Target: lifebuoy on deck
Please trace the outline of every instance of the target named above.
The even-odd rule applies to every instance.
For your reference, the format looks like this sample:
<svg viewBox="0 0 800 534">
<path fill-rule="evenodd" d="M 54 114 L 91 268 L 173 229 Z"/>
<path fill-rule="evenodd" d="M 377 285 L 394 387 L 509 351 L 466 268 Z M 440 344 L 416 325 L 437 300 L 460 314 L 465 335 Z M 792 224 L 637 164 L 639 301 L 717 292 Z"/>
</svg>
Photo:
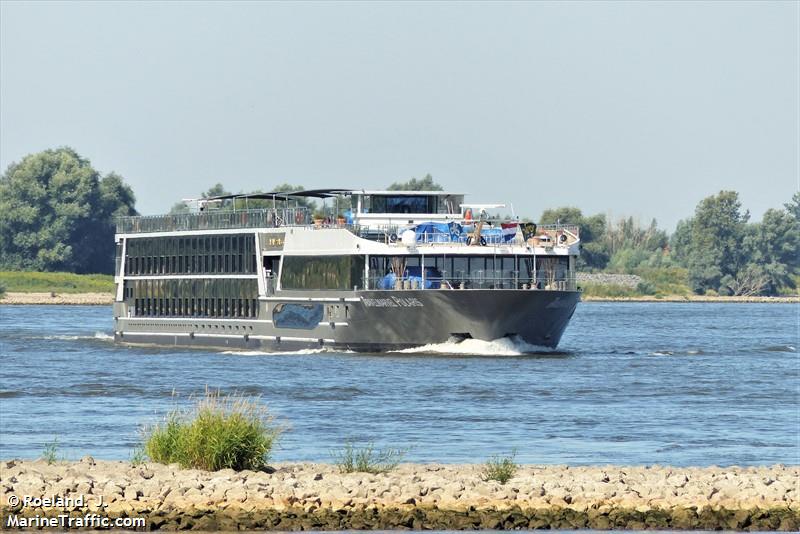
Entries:
<svg viewBox="0 0 800 534">
<path fill-rule="evenodd" d="M 473 218 L 473 213 L 471 208 L 467 208 L 464 214 L 464 219 L 467 221 L 471 221 Z"/>
<path fill-rule="evenodd" d="M 479 242 L 480 246 L 487 246 L 487 242 L 485 238 L 486 237 L 481 236 Z M 466 243 L 469 247 L 474 241 L 474 240 L 473 236 L 469 236 L 467 239 Z"/>
<path fill-rule="evenodd" d="M 397 234 L 393 233 L 391 233 L 388 237 L 389 243 L 395 243 L 397 240 Z"/>
</svg>

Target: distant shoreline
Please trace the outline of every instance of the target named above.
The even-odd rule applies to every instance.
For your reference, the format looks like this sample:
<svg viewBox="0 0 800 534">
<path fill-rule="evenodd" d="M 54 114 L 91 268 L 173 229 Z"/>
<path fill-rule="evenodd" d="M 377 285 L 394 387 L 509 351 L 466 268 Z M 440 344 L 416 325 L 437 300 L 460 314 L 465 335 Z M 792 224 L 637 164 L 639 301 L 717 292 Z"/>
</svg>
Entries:
<svg viewBox="0 0 800 534">
<path fill-rule="evenodd" d="M 800 296 L 782 296 L 778 297 L 758 296 L 716 296 L 694 295 L 684 296 L 678 295 L 660 297 L 650 296 L 624 297 L 605 297 L 583 296 L 582 301 L 587 302 L 661 302 L 682 303 L 686 302 L 703 303 L 800 303 Z"/>
<path fill-rule="evenodd" d="M 114 300 L 114 295 L 110 293 L 58 293 L 36 292 L 7 292 L 0 301 L 0 305 L 112 305 Z M 684 296 L 676 295 L 659 298 L 652 296 L 622 297 L 601 297 L 585 296 L 581 298 L 583 302 L 660 302 L 683 303 L 687 302 L 704 303 L 800 303 L 800 296 L 768 297 L 757 296 L 751 297 L 736 297 L 704 296 L 698 295 Z"/>
</svg>

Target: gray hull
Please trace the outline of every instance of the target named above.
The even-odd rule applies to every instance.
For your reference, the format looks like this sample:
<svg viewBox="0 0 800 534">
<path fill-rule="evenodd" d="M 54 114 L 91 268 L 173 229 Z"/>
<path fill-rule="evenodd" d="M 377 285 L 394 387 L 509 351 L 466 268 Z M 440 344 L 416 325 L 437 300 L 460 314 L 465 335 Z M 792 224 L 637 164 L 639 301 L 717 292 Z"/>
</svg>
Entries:
<svg viewBox="0 0 800 534">
<path fill-rule="evenodd" d="M 530 344 L 546 347 L 556 347 L 580 298 L 577 292 L 503 290 L 425 291 L 396 292 L 378 291 L 362 292 L 363 302 L 374 304 L 354 308 L 350 325 L 338 340 L 346 347 L 355 350 L 383 350 L 387 348 L 409 347 L 445 342 L 453 336 L 487 340 L 516 336 Z M 397 307 L 380 305 L 389 303 L 393 298 L 401 299 Z M 416 299 L 421 305 L 405 306 L 409 299 Z"/>
<path fill-rule="evenodd" d="M 132 318 L 116 313 L 115 337 L 119 342 L 255 350 L 295 350 L 299 348 L 328 347 L 350 350 L 374 352 L 393 350 L 446 342 L 454 336 L 487 340 L 514 336 L 532 345 L 553 348 L 557 346 L 580 298 L 580 293 L 574 291 L 492 290 L 425 290 L 344 292 L 319 298 L 312 292 L 283 292 L 262 303 L 258 319 L 164 318 Z M 298 306 L 319 312 L 321 319 L 315 317 L 312 323 L 292 324 L 290 328 L 277 319 L 276 310 L 283 306 Z M 117 305 L 115 312 L 122 312 L 123 308 Z"/>
</svg>

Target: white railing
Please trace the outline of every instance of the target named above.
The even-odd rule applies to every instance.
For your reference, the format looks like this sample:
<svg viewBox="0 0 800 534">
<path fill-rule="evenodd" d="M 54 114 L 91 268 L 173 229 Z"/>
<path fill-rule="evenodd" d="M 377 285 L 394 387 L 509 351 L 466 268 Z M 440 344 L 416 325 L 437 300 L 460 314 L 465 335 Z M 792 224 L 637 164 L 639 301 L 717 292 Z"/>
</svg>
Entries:
<svg viewBox="0 0 800 534">
<path fill-rule="evenodd" d="M 278 208 L 225 211 L 212 210 L 200 212 L 145 216 L 119 217 L 116 221 L 116 233 L 140 233 L 247 228 L 268 228 L 286 226 L 311 225 L 311 212 L 306 208 Z"/>
<path fill-rule="evenodd" d="M 575 291 L 577 287 L 575 272 L 569 272 L 561 277 L 548 277 L 543 272 L 539 273 L 535 281 L 529 276 L 524 276 L 517 272 L 510 273 L 506 272 L 502 275 L 496 271 L 474 271 L 468 274 L 459 273 L 452 277 L 443 272 L 441 276 L 405 276 L 401 277 L 370 275 L 369 280 L 369 289 L 398 290 L 462 289 L 506 289 Z"/>
<path fill-rule="evenodd" d="M 482 230 L 479 243 L 473 243 L 472 236 L 472 231 L 457 233 L 431 232 L 415 233 L 415 244 L 437 246 L 457 246 L 480 245 L 487 246 L 520 245 L 526 244 L 519 230 L 512 239 L 506 240 L 500 226 L 485 226 Z M 569 246 L 579 240 L 579 230 L 577 226 L 571 225 L 543 225 L 538 227 L 533 237 L 528 240 L 527 244 L 544 247 Z M 380 225 L 372 226 L 337 224 L 321 224 L 321 228 L 337 227 L 346 228 L 357 236 L 391 245 L 403 246 L 402 235 L 409 227 Z"/>
</svg>

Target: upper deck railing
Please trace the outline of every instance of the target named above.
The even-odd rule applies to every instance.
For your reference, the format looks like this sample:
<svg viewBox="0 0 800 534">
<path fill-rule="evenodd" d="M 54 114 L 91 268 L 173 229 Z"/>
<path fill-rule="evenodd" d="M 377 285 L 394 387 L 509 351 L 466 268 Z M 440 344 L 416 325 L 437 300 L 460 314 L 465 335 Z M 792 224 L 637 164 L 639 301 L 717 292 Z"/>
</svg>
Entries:
<svg viewBox="0 0 800 534">
<path fill-rule="evenodd" d="M 149 216 L 120 217 L 116 221 L 116 232 L 120 234 L 130 233 L 176 232 L 181 231 L 230 229 L 249 228 L 271 228 L 292 225 L 306 225 L 311 224 L 311 211 L 306 208 L 298 207 L 294 208 L 253 209 L 230 211 L 213 210 L 198 212 Z"/>
<path fill-rule="evenodd" d="M 551 290 L 569 290 L 573 291 L 577 289 L 577 283 L 574 271 L 567 270 L 559 276 L 548 276 L 546 272 L 541 272 L 533 278 L 524 275 L 518 271 L 505 272 L 490 270 L 480 270 L 469 273 L 459 272 L 451 275 L 444 270 L 435 275 L 429 275 L 424 278 L 420 276 L 405 276 L 399 277 L 371 274 L 369 278 L 369 289 L 399 290 L 420 289 L 528 289 Z"/>
<path fill-rule="evenodd" d="M 392 225 L 371 225 L 345 224 L 343 220 L 312 220 L 311 211 L 306 207 L 237 210 L 233 211 L 212 210 L 199 212 L 145 216 L 121 217 L 116 220 L 116 230 L 118 234 L 216 230 L 224 229 L 269 228 L 288 226 L 311 226 L 315 228 L 343 228 L 362 238 L 401 246 L 402 233 L 407 227 Z M 538 225 L 530 243 L 539 246 L 570 245 L 579 239 L 579 226 L 558 224 L 554 225 Z M 451 246 L 468 246 L 476 221 L 469 221 L 461 233 L 423 233 L 417 235 L 416 244 Z M 480 241 L 488 245 L 523 244 L 520 235 L 508 241 L 501 235 L 499 224 L 484 226 Z"/>
<path fill-rule="evenodd" d="M 480 244 L 492 246 L 503 245 L 518 245 L 526 243 L 521 232 L 508 239 L 503 235 L 499 222 L 494 225 L 484 225 L 480 238 L 480 243 L 474 242 L 472 237 L 475 231 L 474 221 L 464 225 L 460 233 L 429 232 L 415 233 L 416 245 L 449 246 Z M 537 225 L 536 230 L 528 240 L 528 244 L 548 248 L 552 246 L 568 246 L 579 240 L 580 233 L 578 225 L 549 224 L 547 225 Z M 345 227 L 357 236 L 391 245 L 404 246 L 402 239 L 402 233 L 407 227 L 392 225 L 334 225 L 333 227 Z"/>
</svg>

